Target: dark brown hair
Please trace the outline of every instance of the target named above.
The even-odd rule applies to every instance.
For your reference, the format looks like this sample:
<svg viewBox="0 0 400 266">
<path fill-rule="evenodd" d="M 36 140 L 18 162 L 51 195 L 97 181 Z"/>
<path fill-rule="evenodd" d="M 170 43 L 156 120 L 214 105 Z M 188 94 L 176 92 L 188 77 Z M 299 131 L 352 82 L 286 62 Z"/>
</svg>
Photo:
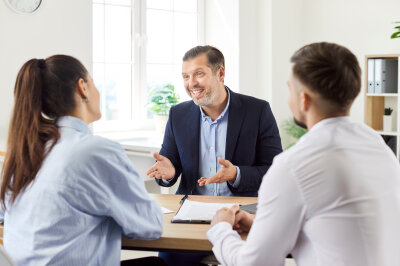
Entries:
<svg viewBox="0 0 400 266">
<path fill-rule="evenodd" d="M 314 92 L 318 93 L 323 98 L 331 103 L 341 111 L 346 110 L 351 104 L 360 92 L 361 82 L 361 71 L 357 59 L 353 53 L 345 47 L 332 43 L 321 42 L 307 45 L 299 49 L 291 58 L 291 62 L 294 63 L 293 70 L 294 75 L 305 85 Z"/>
<path fill-rule="evenodd" d="M 184 62 L 194 58 L 200 55 L 204 54 L 207 56 L 208 62 L 208 66 L 212 69 L 214 73 L 221 67 L 225 67 L 225 62 L 224 57 L 221 51 L 220 51 L 216 48 L 212 46 L 207 45 L 205 46 L 197 46 L 193 48 L 186 52 L 183 58 Z"/>
<path fill-rule="evenodd" d="M 62 55 L 55 55 L 45 59 L 31 59 L 23 65 L 18 74 L 15 85 L 14 94 L 14 107 L 9 128 L 7 150 L 1 175 L 2 179 L 0 197 L 3 208 L 5 208 L 6 194 L 13 203 L 21 191 L 25 189 L 35 178 L 47 153 L 52 149 L 59 137 L 59 131 L 56 122 L 58 117 L 69 114 L 75 106 L 75 87 L 78 80 L 82 78 L 86 81 L 88 72 L 84 66 L 76 59 L 70 56 Z"/>
</svg>

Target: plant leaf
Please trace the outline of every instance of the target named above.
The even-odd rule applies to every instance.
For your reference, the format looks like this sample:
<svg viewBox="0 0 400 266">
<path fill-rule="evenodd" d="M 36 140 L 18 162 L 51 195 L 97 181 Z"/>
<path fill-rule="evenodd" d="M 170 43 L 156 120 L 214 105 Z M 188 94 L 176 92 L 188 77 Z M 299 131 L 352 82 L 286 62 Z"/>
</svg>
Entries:
<svg viewBox="0 0 400 266">
<path fill-rule="evenodd" d="M 398 32 L 396 32 L 391 35 L 391 39 L 398 38 L 400 38 L 400 31 Z"/>
</svg>

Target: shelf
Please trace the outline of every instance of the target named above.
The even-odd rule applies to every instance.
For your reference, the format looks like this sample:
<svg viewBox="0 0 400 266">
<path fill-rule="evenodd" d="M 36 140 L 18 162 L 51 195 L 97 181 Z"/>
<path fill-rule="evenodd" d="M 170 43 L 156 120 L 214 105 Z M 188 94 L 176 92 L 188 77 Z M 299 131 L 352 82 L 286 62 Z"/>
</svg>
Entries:
<svg viewBox="0 0 400 266">
<path fill-rule="evenodd" d="M 368 93 L 365 95 L 369 96 L 376 97 L 397 97 L 398 95 L 398 93 Z"/>
<path fill-rule="evenodd" d="M 376 132 L 381 135 L 394 136 L 400 136 L 400 132 L 392 131 L 394 132 L 389 132 L 381 131 L 377 130 Z"/>
<path fill-rule="evenodd" d="M 400 54 L 378 55 L 369 55 L 365 56 L 364 81 L 363 89 L 365 102 L 365 113 L 364 118 L 365 124 L 369 126 L 382 136 L 386 143 L 394 153 L 400 162 L 400 119 L 395 116 L 395 124 L 393 123 L 393 128 L 397 128 L 397 131 L 384 131 L 384 109 L 390 107 L 395 111 L 396 116 L 400 115 L 400 89 L 399 85 L 400 71 Z M 385 64 L 389 63 L 391 71 L 389 71 L 392 78 L 389 83 L 386 83 L 386 88 L 381 88 L 384 92 L 380 93 L 368 92 L 368 86 L 373 79 L 368 80 L 368 74 L 372 75 L 374 81 L 375 79 L 376 62 L 378 62 L 378 71 L 383 71 L 382 67 L 383 61 L 372 61 L 368 59 L 395 59 L 387 61 Z M 397 63 L 397 75 L 395 70 L 396 66 L 395 60 Z M 390 91 L 385 89 L 390 87 Z"/>
</svg>

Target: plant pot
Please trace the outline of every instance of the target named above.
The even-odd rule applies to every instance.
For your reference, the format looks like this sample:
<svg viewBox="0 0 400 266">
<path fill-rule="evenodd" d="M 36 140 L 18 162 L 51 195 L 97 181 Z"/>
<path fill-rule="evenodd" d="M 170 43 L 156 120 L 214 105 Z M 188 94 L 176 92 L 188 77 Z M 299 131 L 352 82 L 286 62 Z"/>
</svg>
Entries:
<svg viewBox="0 0 400 266">
<path fill-rule="evenodd" d="M 393 130 L 393 116 L 391 115 L 384 115 L 383 118 L 383 131 L 388 132 L 394 131 Z"/>
<path fill-rule="evenodd" d="M 158 132 L 162 135 L 164 135 L 165 130 L 168 119 L 168 115 L 158 115 L 154 114 L 153 116 L 154 118 L 156 130 Z"/>
</svg>

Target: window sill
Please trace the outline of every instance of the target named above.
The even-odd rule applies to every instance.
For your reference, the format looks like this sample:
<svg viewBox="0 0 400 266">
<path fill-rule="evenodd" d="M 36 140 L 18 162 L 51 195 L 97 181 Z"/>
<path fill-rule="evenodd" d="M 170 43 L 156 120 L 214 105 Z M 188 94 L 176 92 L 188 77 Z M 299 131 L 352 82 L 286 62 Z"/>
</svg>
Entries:
<svg viewBox="0 0 400 266">
<path fill-rule="evenodd" d="M 159 152 L 162 143 L 163 137 L 161 133 L 154 130 L 139 130 L 135 131 L 127 131 L 115 132 L 101 133 L 95 134 L 103 137 L 111 139 L 120 143 L 122 147 L 126 150 L 128 155 L 135 155 L 139 156 L 152 157 L 153 152 Z"/>
</svg>

